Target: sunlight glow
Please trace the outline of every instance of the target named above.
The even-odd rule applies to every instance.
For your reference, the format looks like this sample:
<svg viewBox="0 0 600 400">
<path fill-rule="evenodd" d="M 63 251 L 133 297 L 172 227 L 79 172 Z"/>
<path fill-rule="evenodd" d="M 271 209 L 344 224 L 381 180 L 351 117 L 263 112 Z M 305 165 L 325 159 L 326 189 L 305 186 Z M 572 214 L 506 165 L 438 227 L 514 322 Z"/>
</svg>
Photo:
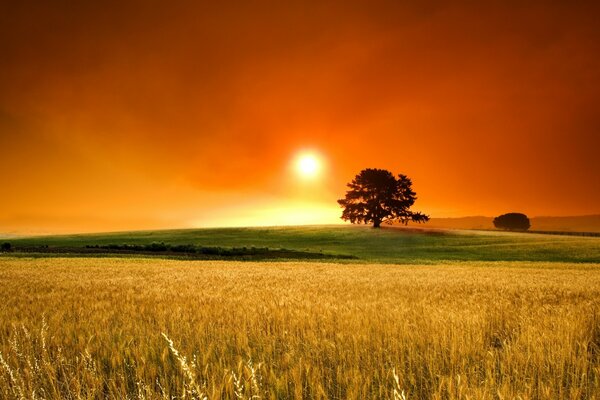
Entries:
<svg viewBox="0 0 600 400">
<path fill-rule="evenodd" d="M 319 172 L 321 168 L 321 162 L 318 156 L 313 153 L 302 153 L 297 157 L 296 164 L 296 169 L 299 174 L 304 177 L 311 177 L 316 176 Z"/>
<path fill-rule="evenodd" d="M 192 223 L 192 227 L 214 227 L 269 226 L 285 226 L 308 225 L 335 224 L 341 224 L 339 208 L 335 205 L 324 203 L 296 201 L 277 201 L 272 203 L 268 203 L 256 204 L 251 207 L 242 207 L 231 209 L 226 213 L 216 212 L 197 220 Z"/>
</svg>

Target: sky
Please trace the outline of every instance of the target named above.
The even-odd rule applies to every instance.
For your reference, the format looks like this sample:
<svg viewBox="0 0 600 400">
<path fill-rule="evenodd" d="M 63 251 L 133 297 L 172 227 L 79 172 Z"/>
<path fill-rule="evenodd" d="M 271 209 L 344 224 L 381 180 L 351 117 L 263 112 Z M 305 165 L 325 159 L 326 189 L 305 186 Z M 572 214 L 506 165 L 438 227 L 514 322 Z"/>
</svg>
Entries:
<svg viewBox="0 0 600 400">
<path fill-rule="evenodd" d="M 344 196 L 346 184 L 363 168 L 382 168 L 411 177 L 418 199 L 413 208 L 435 217 L 494 215 L 517 210 L 531 216 L 600 214 L 600 44 L 599 3 L 571 1 L 408 2 L 396 1 L 284 1 L 229 2 L 97 1 L 58 1 L 3 1 L 0 8 L 0 232 L 17 234 L 191 227 L 338 223 L 342 212 L 335 200 Z M 298 155 L 309 152 L 321 161 L 316 176 L 301 176 L 294 166 Z"/>
</svg>

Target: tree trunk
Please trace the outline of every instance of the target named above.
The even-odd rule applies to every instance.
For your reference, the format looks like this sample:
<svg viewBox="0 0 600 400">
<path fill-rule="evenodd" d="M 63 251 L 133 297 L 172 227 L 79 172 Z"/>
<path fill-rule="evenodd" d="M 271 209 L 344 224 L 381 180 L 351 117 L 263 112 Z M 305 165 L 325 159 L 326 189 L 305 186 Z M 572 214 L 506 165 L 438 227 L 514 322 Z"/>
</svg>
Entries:
<svg viewBox="0 0 600 400">
<path fill-rule="evenodd" d="M 373 221 L 373 228 L 380 228 L 381 222 L 381 221 L 376 219 L 376 220 Z"/>
</svg>

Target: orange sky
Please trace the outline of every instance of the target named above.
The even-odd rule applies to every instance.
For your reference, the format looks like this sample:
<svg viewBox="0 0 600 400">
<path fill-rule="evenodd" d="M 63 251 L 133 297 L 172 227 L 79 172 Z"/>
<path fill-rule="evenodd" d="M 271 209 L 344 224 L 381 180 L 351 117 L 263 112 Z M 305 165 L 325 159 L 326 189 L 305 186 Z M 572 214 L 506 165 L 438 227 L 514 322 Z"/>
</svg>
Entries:
<svg viewBox="0 0 600 400">
<path fill-rule="evenodd" d="M 408 7 L 397 2 L 245 2 L 222 4 L 215 2 L 116 2 L 0 2 L 0 232 L 11 233 L 83 231 L 206 226 L 337 222 L 341 211 L 334 200 L 344 196 L 345 183 L 364 167 L 385 168 L 411 177 L 419 199 L 414 207 L 433 216 L 495 215 L 512 210 L 532 215 L 571 215 L 600 213 L 600 26 L 597 22 L 600 6 L 591 2 L 452 2 Z M 313 149 L 324 158 L 323 176 L 303 181 L 289 168 L 293 158 L 301 149 Z"/>
</svg>

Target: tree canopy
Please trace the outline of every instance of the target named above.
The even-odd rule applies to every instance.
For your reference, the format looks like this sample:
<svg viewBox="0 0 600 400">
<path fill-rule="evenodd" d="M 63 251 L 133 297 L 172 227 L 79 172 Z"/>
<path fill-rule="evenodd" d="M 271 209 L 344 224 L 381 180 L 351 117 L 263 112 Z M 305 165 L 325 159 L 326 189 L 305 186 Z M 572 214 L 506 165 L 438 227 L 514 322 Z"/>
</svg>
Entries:
<svg viewBox="0 0 600 400">
<path fill-rule="evenodd" d="M 416 199 L 416 194 L 412 189 L 412 181 L 405 175 L 399 174 L 397 178 L 388 170 L 368 168 L 363 170 L 347 185 L 349 189 L 343 199 L 337 201 L 344 209 L 341 218 L 352 223 L 372 223 L 375 228 L 379 228 L 382 222 L 390 223 L 397 221 L 406 224 L 410 221 L 419 222 L 425 222 L 429 220 L 428 216 L 419 212 L 409 211 Z"/>
<path fill-rule="evenodd" d="M 494 226 L 499 229 L 513 230 L 517 230 L 526 231 L 531 227 L 529 218 L 525 214 L 519 213 L 508 213 L 496 217 L 493 221 Z"/>
</svg>

